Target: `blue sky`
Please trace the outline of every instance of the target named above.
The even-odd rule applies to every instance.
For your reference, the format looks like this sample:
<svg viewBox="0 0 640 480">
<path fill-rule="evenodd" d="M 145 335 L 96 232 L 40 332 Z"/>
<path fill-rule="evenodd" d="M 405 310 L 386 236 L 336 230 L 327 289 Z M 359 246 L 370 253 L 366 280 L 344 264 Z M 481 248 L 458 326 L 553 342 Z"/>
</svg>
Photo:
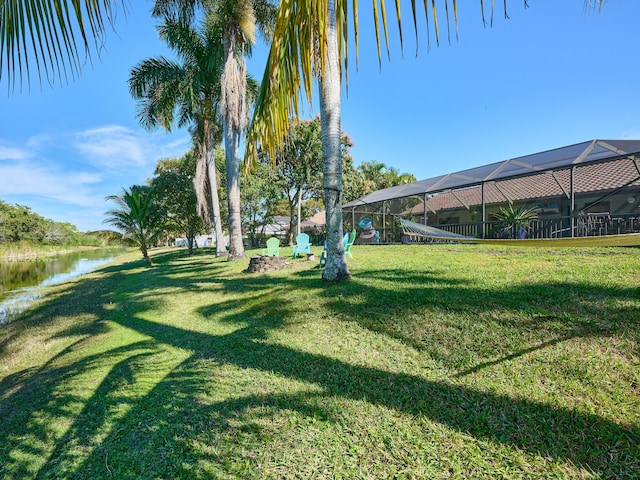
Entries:
<svg viewBox="0 0 640 480">
<path fill-rule="evenodd" d="M 404 52 L 399 49 L 395 20 L 390 22 L 391 60 L 384 58 L 379 68 L 369 2 L 360 2 L 360 38 L 359 69 L 355 71 L 355 55 L 351 60 L 348 91 L 342 98 L 342 127 L 354 140 L 354 162 L 377 160 L 421 179 L 596 138 L 640 138 L 640 67 L 637 60 L 637 22 L 640 17 L 640 1 L 611 0 L 600 13 L 584 12 L 584 0 L 529 0 L 530 7 L 524 10 L 521 0 L 509 0 L 509 20 L 503 17 L 500 3 L 491 28 L 482 26 L 479 1 L 459 2 L 459 35 L 448 44 L 444 17 L 440 17 L 441 36 L 439 48 L 432 37 L 429 53 L 422 20 L 417 55 L 408 2 L 403 2 Z M 132 2 L 128 16 L 118 18 L 115 32 L 110 32 L 100 59 L 94 58 L 78 80 L 50 87 L 32 82 L 31 90 L 8 95 L 4 78 L 0 87 L 0 200 L 27 205 L 44 217 L 76 224 L 81 231 L 103 228 L 104 212 L 112 207 L 103 198 L 150 177 L 158 159 L 182 155 L 191 145 L 187 131 L 146 132 L 135 119 L 135 103 L 128 94 L 127 82 L 130 69 L 142 59 L 168 53 L 157 37 L 149 12 L 151 1 Z M 261 80 L 267 48 L 259 44 L 248 67 L 256 78 Z M 316 110 L 306 109 L 307 117 Z"/>
</svg>

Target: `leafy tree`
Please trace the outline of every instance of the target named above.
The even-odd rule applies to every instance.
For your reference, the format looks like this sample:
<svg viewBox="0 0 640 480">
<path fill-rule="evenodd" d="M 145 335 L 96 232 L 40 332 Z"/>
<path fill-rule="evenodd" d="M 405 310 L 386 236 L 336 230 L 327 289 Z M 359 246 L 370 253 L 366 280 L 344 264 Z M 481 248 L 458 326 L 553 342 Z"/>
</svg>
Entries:
<svg viewBox="0 0 640 480">
<path fill-rule="evenodd" d="M 114 226 L 122 232 L 123 237 L 133 242 L 140 250 L 147 265 L 153 265 L 147 251 L 164 231 L 164 213 L 156 201 L 154 188 L 134 185 L 128 190 L 123 188 L 121 195 L 110 195 L 105 199 L 117 203 L 118 208 L 107 211 L 108 217 L 103 222 Z"/>
<path fill-rule="evenodd" d="M 247 117 L 247 80 L 245 55 L 250 52 L 254 40 L 257 27 L 267 39 L 270 35 L 276 10 L 274 5 L 267 0 L 215 0 L 211 1 L 156 0 L 153 14 L 157 16 L 178 16 L 188 22 L 192 21 L 197 6 L 204 7 L 206 19 L 221 29 L 224 61 L 224 69 L 221 79 L 221 109 L 226 161 L 227 200 L 229 212 L 229 260 L 244 258 L 245 254 L 242 240 L 240 190 L 239 149 Z"/>
<path fill-rule="evenodd" d="M 0 200 L 0 243 L 9 243 L 26 242 L 36 244 L 47 244 L 75 246 L 80 245 L 96 245 L 101 243 L 98 239 L 88 234 L 79 232 L 76 226 L 66 222 L 57 222 L 47 219 L 32 211 L 29 207 L 22 205 L 10 205 Z"/>
<path fill-rule="evenodd" d="M 258 170 L 252 175 L 246 175 L 241 178 L 241 187 L 243 194 L 242 210 L 243 226 L 246 231 L 252 246 L 254 248 L 259 246 L 259 242 L 261 231 L 259 228 L 272 221 L 277 209 L 279 199 L 280 199 L 278 186 L 270 174 L 269 165 L 263 163 L 258 166 Z"/>
<path fill-rule="evenodd" d="M 322 172 L 322 136 L 320 120 L 318 116 L 312 120 L 293 121 L 282 147 L 276 153 L 276 157 L 271 163 L 275 164 L 275 170 L 271 166 L 265 174 L 264 161 L 269 161 L 268 157 L 264 156 L 261 162 L 257 165 L 258 171 L 249 176 L 260 176 L 269 175 L 276 178 L 271 180 L 278 188 L 281 201 L 274 205 L 271 215 L 282 215 L 290 217 L 289 242 L 291 243 L 300 221 L 315 212 L 324 209 L 321 178 Z M 349 192 L 350 198 L 359 198 L 363 190 L 362 180 L 358 173 L 353 166 L 353 161 L 349 149 L 353 144 L 350 136 L 343 132 L 341 146 L 343 161 L 343 170 L 346 171 L 347 186 L 345 191 Z"/>
<path fill-rule="evenodd" d="M 55 222 L 46 219 L 34 212 L 27 206 L 18 204 L 12 205 L 0 201 L 0 242 L 5 243 L 11 243 L 24 241 L 35 243 L 45 243 L 47 239 L 45 237 L 48 230 L 54 228 Z"/>
<path fill-rule="evenodd" d="M 195 148 L 198 153 L 195 178 L 198 212 L 213 225 L 216 241 L 216 255 L 223 255 L 227 253 L 223 234 L 218 191 L 217 169 L 213 158 L 215 147 L 221 142 L 221 131 L 218 121 L 220 111 L 221 79 L 223 68 L 222 38 L 220 29 L 210 22 L 206 22 L 198 29 L 168 16 L 159 28 L 160 36 L 178 55 L 180 63 L 171 61 L 161 57 L 144 60 L 132 69 L 129 81 L 130 93 L 140 102 L 137 115 L 142 125 L 149 129 L 160 126 L 169 132 L 175 122 L 179 127 L 190 125 Z"/>
<path fill-rule="evenodd" d="M 289 244 L 293 242 L 294 233 L 298 230 L 295 226 L 299 227 L 303 211 L 303 203 L 318 194 L 321 189 L 320 179 L 322 170 L 322 136 L 320 120 L 317 118 L 311 121 L 294 121 L 291 126 L 282 146 L 277 152 L 276 165 L 276 171 L 277 183 L 282 194 L 287 201 L 290 222 L 289 233 Z"/>
<path fill-rule="evenodd" d="M 188 244 L 188 253 L 192 254 L 195 237 L 204 231 L 204 224 L 197 211 L 197 200 L 193 182 L 196 166 L 196 160 L 193 152 L 189 152 L 181 158 L 160 160 L 157 165 L 153 177 L 150 181 L 150 185 L 155 191 L 157 204 L 164 211 L 168 228 L 173 228 L 177 232 L 186 236 Z"/>
<path fill-rule="evenodd" d="M 342 192 L 343 196 L 343 201 L 346 203 L 364 196 L 365 186 L 361 174 L 354 166 L 352 157 L 349 150 L 353 145 L 351 137 L 343 132 L 342 141 L 342 180 L 343 188 Z"/>
</svg>

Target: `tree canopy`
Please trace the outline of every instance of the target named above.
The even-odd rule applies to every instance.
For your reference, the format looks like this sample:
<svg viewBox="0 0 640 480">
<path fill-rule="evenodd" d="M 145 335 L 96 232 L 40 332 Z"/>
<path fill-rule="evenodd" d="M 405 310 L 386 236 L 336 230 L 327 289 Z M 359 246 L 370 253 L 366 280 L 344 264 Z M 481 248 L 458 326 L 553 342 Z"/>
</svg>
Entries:
<svg viewBox="0 0 640 480">
<path fill-rule="evenodd" d="M 196 158 L 192 151 L 180 158 L 166 159 L 158 161 L 153 178 L 148 182 L 155 192 L 157 205 L 161 208 L 165 217 L 165 235 L 172 233 L 176 236 L 185 236 L 187 240 L 189 253 L 191 254 L 195 237 L 204 231 L 204 224 L 197 211 L 197 200 L 193 182 L 196 168 Z"/>
<path fill-rule="evenodd" d="M 66 222 L 55 222 L 32 211 L 30 207 L 18 204 L 13 205 L 0 201 L 0 244 L 24 242 L 47 245 L 94 245 L 100 242 L 97 238 L 78 231 L 76 226 Z"/>
</svg>

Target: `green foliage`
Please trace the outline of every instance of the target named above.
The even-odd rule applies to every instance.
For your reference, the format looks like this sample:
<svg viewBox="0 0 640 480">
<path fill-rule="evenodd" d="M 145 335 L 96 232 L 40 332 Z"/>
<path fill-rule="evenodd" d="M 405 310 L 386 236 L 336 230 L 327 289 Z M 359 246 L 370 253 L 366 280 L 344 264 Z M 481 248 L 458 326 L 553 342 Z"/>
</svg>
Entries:
<svg viewBox="0 0 640 480">
<path fill-rule="evenodd" d="M 305 201 L 322 196 L 322 135 L 320 119 L 318 116 L 313 120 L 294 121 L 275 159 L 276 168 L 274 180 L 279 187 L 281 196 L 287 200 L 290 220 L 289 239 L 290 243 L 295 233 L 297 223 L 312 214 L 304 206 Z M 298 218 L 298 209 L 300 209 L 300 218 Z"/>
<path fill-rule="evenodd" d="M 35 245 L 59 245 L 76 246 L 83 245 L 87 246 L 100 244 L 95 237 L 78 231 L 76 226 L 66 222 L 57 222 L 47 219 L 32 211 L 28 206 L 18 204 L 12 205 L 0 200 L 0 244 L 8 244 L 27 243 Z"/>
<path fill-rule="evenodd" d="M 365 185 L 359 172 L 354 166 L 353 160 L 349 148 L 353 146 L 353 143 L 350 136 L 344 133 L 343 132 L 342 143 L 342 192 L 343 202 L 347 203 L 362 197 L 365 193 Z"/>
<path fill-rule="evenodd" d="M 255 248 L 259 246 L 261 238 L 261 231 L 260 227 L 272 221 L 273 216 L 277 214 L 277 210 L 280 197 L 280 190 L 277 184 L 270 175 L 270 167 L 262 162 L 257 167 L 256 171 L 248 175 L 244 175 L 241 179 L 243 228 L 247 233 L 251 246 Z"/>
<path fill-rule="evenodd" d="M 499 224 L 505 234 L 509 234 L 516 238 L 518 234 L 519 229 L 528 230 L 532 221 L 538 218 L 536 207 L 528 207 L 524 206 L 514 207 L 512 203 L 505 207 L 500 207 L 498 212 L 494 213 L 492 217 L 500 222 Z"/>
<path fill-rule="evenodd" d="M 115 202 L 119 208 L 110 210 L 105 214 L 109 216 L 103 221 L 112 225 L 121 231 L 124 237 L 133 242 L 140 250 L 145 260 L 150 266 L 152 262 L 148 254 L 148 250 L 165 230 L 165 212 L 157 201 L 154 188 L 134 185 L 128 190 L 123 188 L 122 195 L 109 195 L 106 199 Z"/>
<path fill-rule="evenodd" d="M 0 2 L 0 81 L 6 74 L 8 88 L 12 91 L 15 84 L 22 85 L 24 75 L 29 86 L 34 62 L 39 80 L 43 79 L 51 85 L 57 84 L 56 77 L 63 83 L 79 75 L 91 53 L 93 46 L 98 54 L 104 47 L 104 32 L 112 28 L 120 8 L 117 4 L 121 3 L 122 12 L 126 12 L 127 3 L 110 0 L 75 2 L 30 0 L 4 1 Z M 77 47 L 84 47 L 82 54 Z"/>
<path fill-rule="evenodd" d="M 362 162 L 358 167 L 358 171 L 362 177 L 364 185 L 364 193 L 367 194 L 379 190 L 403 184 L 411 183 L 416 181 L 415 175 L 408 173 L 400 173 L 399 169 L 385 165 L 384 163 L 373 160 Z"/>
<path fill-rule="evenodd" d="M 310 120 L 292 121 L 290 130 L 282 147 L 277 151 L 275 159 L 264 156 L 253 172 L 248 173 L 247 177 L 262 177 L 251 181 L 256 185 L 265 184 L 264 191 L 271 194 L 272 185 L 276 186 L 280 201 L 277 205 L 274 198 L 262 198 L 262 204 L 271 206 L 268 209 L 264 208 L 261 216 L 256 210 L 254 219 L 262 218 L 263 223 L 268 223 L 274 215 L 282 215 L 291 217 L 290 229 L 294 232 L 298 214 L 297 213 L 298 202 L 301 201 L 301 221 L 320 210 L 324 209 L 322 159 L 322 137 L 320 117 Z M 341 142 L 343 178 L 343 198 L 348 201 L 361 197 L 364 191 L 363 179 L 353 165 L 353 159 L 349 150 L 353 145 L 350 136 L 343 132 Z M 274 163 L 275 167 L 265 168 L 264 163 L 269 164 Z M 245 187 L 243 183 L 242 192 L 245 197 Z"/>
<path fill-rule="evenodd" d="M 197 212 L 197 200 L 193 182 L 195 171 L 196 160 L 192 151 L 180 158 L 159 160 L 154 173 L 154 177 L 149 182 L 155 193 L 156 203 L 165 216 L 165 234 L 172 233 L 176 236 L 185 236 L 188 241 L 189 253 L 191 253 L 195 236 L 204 232 L 204 224 Z"/>
</svg>

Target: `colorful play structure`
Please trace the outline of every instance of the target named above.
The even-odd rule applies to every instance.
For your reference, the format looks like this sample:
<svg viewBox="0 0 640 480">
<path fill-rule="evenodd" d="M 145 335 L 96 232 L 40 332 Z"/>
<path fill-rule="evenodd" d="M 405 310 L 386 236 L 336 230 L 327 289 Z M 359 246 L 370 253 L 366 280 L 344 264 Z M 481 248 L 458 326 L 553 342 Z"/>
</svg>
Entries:
<svg viewBox="0 0 640 480">
<path fill-rule="evenodd" d="M 372 219 L 368 217 L 364 217 L 359 220 L 358 225 L 361 230 L 359 238 L 364 239 L 369 239 L 374 238 L 375 243 L 379 243 L 380 239 L 380 234 L 375 228 L 372 223 Z"/>
</svg>

